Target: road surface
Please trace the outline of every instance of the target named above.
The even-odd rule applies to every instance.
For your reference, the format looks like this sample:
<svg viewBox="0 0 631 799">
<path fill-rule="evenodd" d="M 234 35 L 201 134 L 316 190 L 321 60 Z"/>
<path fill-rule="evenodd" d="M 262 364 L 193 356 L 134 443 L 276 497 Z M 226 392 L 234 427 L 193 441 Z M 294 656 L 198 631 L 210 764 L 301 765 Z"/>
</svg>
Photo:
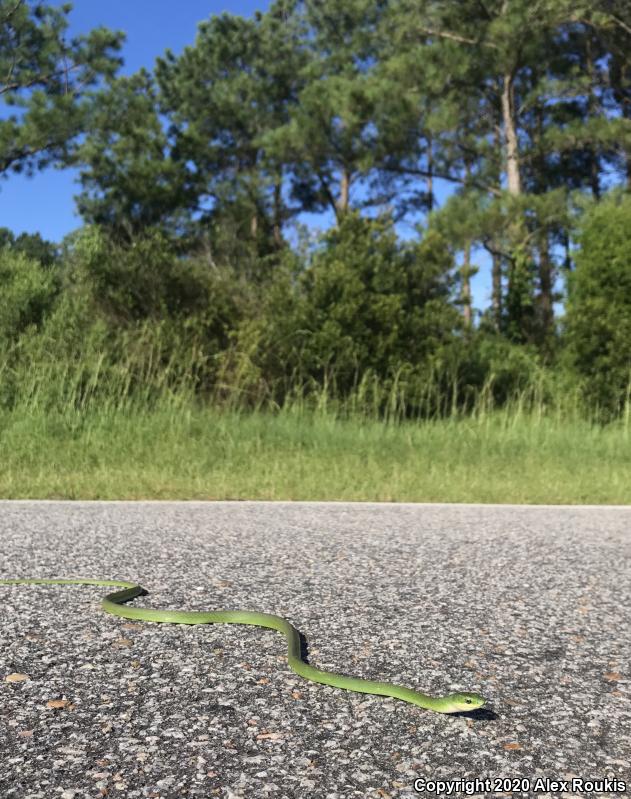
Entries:
<svg viewBox="0 0 631 799">
<path fill-rule="evenodd" d="M 230 625 L 167 625 L 128 622 L 102 613 L 98 604 L 106 589 L 91 587 L 0 587 L 0 796 L 12 799 L 107 797 L 336 797 L 490 796 L 596 796 L 595 785 L 572 780 L 600 780 L 606 797 L 631 794 L 631 508 L 329 503 L 211 502 L 0 502 L 0 576 L 82 576 L 138 580 L 150 593 L 135 604 L 182 609 L 243 608 L 284 615 L 307 637 L 310 662 L 323 668 L 406 685 L 433 694 L 469 689 L 487 697 L 491 706 L 473 717 L 435 714 L 394 699 L 352 693 L 304 681 L 286 667 L 284 639 L 273 631 Z"/>
</svg>

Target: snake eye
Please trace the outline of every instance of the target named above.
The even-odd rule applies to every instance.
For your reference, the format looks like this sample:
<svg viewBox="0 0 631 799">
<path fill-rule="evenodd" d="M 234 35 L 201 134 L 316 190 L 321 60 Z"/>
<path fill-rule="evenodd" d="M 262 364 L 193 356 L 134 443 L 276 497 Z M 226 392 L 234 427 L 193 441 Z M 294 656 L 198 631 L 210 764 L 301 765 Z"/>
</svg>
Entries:
<svg viewBox="0 0 631 799">
<path fill-rule="evenodd" d="M 468 698 L 466 699 L 465 700 L 466 704 L 471 704 L 472 702 L 473 701 L 469 698 Z"/>
</svg>

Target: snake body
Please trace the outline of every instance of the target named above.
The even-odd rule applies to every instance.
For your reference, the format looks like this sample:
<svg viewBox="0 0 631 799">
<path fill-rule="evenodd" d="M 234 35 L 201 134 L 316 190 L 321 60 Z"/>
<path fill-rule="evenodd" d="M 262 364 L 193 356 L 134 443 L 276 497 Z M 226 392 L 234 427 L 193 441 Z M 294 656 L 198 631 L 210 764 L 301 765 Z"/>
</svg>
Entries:
<svg viewBox="0 0 631 799">
<path fill-rule="evenodd" d="M 307 680 L 352 691 L 393 697 L 429 710 L 441 713 L 465 712 L 475 710 L 485 705 L 485 699 L 476 693 L 453 693 L 445 696 L 435 697 L 402 686 L 344 675 L 317 669 L 302 659 L 299 632 L 288 621 L 279 616 L 260 612 L 236 610 L 220 610 L 204 612 L 168 610 L 128 607 L 124 604 L 148 592 L 138 584 L 125 581 L 84 578 L 26 579 L 0 579 L 2 585 L 40 584 L 51 585 L 72 585 L 79 584 L 115 587 L 122 589 L 108 594 L 102 600 L 101 607 L 106 613 L 132 620 L 180 624 L 196 624 L 219 623 L 253 625 L 272 629 L 282 633 L 287 638 L 288 652 L 288 664 L 293 671 Z"/>
</svg>

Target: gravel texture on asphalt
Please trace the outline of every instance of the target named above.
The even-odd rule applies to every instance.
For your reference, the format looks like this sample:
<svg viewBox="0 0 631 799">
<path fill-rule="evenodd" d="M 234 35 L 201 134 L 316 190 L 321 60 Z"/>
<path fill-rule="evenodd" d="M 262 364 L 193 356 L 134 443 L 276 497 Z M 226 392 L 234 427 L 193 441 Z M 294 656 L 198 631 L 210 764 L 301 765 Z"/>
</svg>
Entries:
<svg viewBox="0 0 631 799">
<path fill-rule="evenodd" d="M 0 577 L 116 577 L 139 582 L 150 592 L 134 605 L 188 610 L 247 609 L 276 613 L 290 620 L 307 638 L 310 662 L 322 668 L 405 685 L 436 695 L 464 689 L 484 694 L 491 706 L 473 716 L 436 714 L 394 699 L 355 693 L 304 681 L 287 668 L 284 637 L 274 631 L 235 625 L 173 625 L 126 621 L 103 613 L 99 605 L 106 587 L 0 586 L 0 798 L 5 799 L 82 799 L 86 797 L 362 797 L 465 796 L 468 784 L 421 791 L 420 780 L 522 780 L 511 795 L 534 795 L 537 778 L 570 782 L 537 793 L 542 796 L 597 796 L 572 786 L 571 779 L 610 779 L 631 788 L 631 508 L 389 504 L 234 502 L 0 502 Z M 510 795 L 509 784 L 492 782 L 492 787 L 470 785 L 471 796 Z M 604 795 L 624 796 L 621 784 Z"/>
</svg>

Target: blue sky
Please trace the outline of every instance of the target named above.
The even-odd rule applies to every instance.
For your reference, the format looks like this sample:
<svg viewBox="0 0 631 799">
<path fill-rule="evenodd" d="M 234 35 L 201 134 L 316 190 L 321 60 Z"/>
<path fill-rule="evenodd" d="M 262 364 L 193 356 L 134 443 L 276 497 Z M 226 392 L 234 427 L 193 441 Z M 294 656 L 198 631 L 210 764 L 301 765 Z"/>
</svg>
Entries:
<svg viewBox="0 0 631 799">
<path fill-rule="evenodd" d="M 170 0 L 108 0 L 104 3 L 93 0 L 75 0 L 69 19 L 70 23 L 69 36 L 84 33 L 99 25 L 125 32 L 127 39 L 122 51 L 125 64 L 119 74 L 131 74 L 143 66 L 151 70 L 156 58 L 169 48 L 176 54 L 194 41 L 198 22 L 223 11 L 249 17 L 257 10 L 264 11 L 270 6 L 268 0 L 188 0 L 175 4 Z M 21 175 L 10 175 L 8 179 L 0 181 L 0 226 L 8 227 L 17 234 L 24 232 L 39 232 L 46 240 L 59 241 L 69 232 L 81 225 L 81 219 L 76 214 L 73 196 L 79 192 L 79 186 L 75 182 L 77 171 L 50 168 L 29 179 Z M 478 310 L 489 305 L 490 284 L 488 258 L 481 257 L 478 264 L 483 267 L 472 281 L 473 303 Z M 328 227 L 331 223 L 330 214 L 319 218 L 309 214 L 302 220 L 315 227 Z M 445 198 L 445 187 L 438 187 L 439 203 Z M 407 239 L 412 232 L 407 225 L 400 233 Z"/>
</svg>

